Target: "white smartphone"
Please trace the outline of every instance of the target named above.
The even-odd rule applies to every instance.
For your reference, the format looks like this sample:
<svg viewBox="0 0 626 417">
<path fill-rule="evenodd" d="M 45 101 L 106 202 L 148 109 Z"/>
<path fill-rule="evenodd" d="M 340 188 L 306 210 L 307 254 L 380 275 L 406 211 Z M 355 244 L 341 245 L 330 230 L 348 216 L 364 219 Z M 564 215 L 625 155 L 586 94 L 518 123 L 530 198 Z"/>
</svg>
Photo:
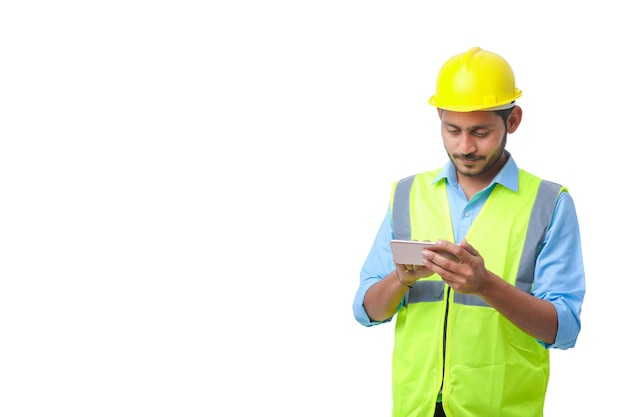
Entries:
<svg viewBox="0 0 626 417">
<path fill-rule="evenodd" d="M 394 262 L 398 264 L 413 265 L 423 265 L 423 259 L 422 252 L 425 247 L 432 246 L 436 244 L 435 242 L 419 241 L 395 240 L 391 240 L 390 243 Z"/>
</svg>

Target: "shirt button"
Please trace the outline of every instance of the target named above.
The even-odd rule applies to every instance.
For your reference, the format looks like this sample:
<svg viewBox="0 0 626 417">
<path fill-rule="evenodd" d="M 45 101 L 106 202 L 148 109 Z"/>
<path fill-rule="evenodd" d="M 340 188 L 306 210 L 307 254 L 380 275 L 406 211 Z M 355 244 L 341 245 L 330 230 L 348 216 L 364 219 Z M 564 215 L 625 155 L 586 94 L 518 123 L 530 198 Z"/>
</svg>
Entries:
<svg viewBox="0 0 626 417">
<path fill-rule="evenodd" d="M 465 217 L 470 217 L 471 213 L 469 212 L 465 212 Z"/>
</svg>

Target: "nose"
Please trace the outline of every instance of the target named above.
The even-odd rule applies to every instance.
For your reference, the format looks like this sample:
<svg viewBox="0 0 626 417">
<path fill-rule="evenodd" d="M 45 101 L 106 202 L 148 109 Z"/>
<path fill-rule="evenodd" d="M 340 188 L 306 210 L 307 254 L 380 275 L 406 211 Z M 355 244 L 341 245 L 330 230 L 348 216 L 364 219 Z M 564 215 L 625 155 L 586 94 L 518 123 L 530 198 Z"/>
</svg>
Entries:
<svg viewBox="0 0 626 417">
<path fill-rule="evenodd" d="M 477 150 L 474 140 L 469 132 L 464 132 L 460 136 L 459 147 L 458 151 L 463 154 L 466 155 L 476 152 Z"/>
</svg>

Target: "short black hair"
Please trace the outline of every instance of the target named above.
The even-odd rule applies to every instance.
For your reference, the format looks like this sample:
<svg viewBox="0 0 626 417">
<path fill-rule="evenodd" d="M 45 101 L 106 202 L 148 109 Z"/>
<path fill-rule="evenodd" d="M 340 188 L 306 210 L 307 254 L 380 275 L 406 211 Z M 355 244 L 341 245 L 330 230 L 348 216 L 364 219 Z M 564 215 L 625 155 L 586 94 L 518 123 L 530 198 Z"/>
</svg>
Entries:
<svg viewBox="0 0 626 417">
<path fill-rule="evenodd" d="M 508 118 L 512 111 L 515 106 L 512 107 L 508 109 L 498 110 L 497 110 L 494 112 L 502 118 L 505 124 L 505 129 L 506 127 Z"/>
</svg>

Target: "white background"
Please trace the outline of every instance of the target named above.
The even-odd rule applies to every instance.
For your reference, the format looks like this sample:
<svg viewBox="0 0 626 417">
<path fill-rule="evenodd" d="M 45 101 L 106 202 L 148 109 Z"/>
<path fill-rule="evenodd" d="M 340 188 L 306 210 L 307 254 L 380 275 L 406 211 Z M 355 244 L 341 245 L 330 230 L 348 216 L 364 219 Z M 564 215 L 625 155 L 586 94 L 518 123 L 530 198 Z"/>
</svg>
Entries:
<svg viewBox="0 0 626 417">
<path fill-rule="evenodd" d="M 621 385 L 612 383 L 626 372 L 619 345 L 624 313 L 623 228 L 617 212 L 621 183 L 617 170 L 623 165 L 624 25 L 618 2 L 543 2 L 539 7 L 491 1 L 462 2 L 302 1 L 125 1 L 4 2 L 0 11 L 0 413 L 3 417 L 56 415 L 73 416 L 390 416 L 390 378 L 393 325 L 363 328 L 353 319 L 351 307 L 360 269 L 386 208 L 391 181 L 421 170 L 439 167 L 446 161 L 435 110 L 427 105 L 439 67 L 450 56 L 476 46 L 502 54 L 514 68 L 525 114 L 520 129 L 509 138 L 509 148 L 521 168 L 568 186 L 577 204 L 588 283 L 582 331 L 575 349 L 552 352 L 552 373 L 546 407 L 546 416 L 607 415 L 620 407 Z"/>
</svg>

